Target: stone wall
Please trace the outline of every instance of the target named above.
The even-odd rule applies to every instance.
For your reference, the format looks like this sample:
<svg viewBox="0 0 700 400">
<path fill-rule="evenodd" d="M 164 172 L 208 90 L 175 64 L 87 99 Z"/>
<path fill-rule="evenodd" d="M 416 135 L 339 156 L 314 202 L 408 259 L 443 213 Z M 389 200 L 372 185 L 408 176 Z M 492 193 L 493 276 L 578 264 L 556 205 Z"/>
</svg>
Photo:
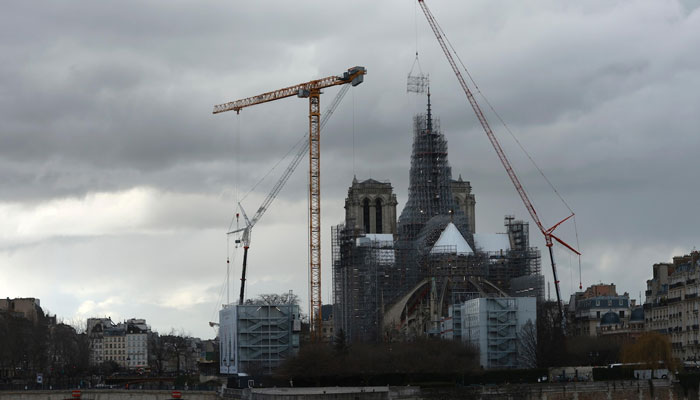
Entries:
<svg viewBox="0 0 700 400">
<path fill-rule="evenodd" d="M 686 397 L 682 388 L 665 380 L 654 380 L 652 385 L 647 381 L 621 381 L 550 384 L 540 384 L 479 386 L 462 388 L 424 389 L 421 393 L 422 399 L 457 399 L 490 400 L 500 399 L 521 400 L 609 400 L 613 399 L 632 400 L 663 400 L 698 399 L 697 392 Z"/>
<path fill-rule="evenodd" d="M 168 400 L 172 399 L 172 391 L 170 390 L 100 390 L 81 390 L 81 400 Z M 0 391 L 0 400 L 60 400 L 71 399 L 72 391 L 68 390 L 42 390 L 40 391 Z M 182 395 L 182 400 L 215 400 L 220 398 L 216 392 L 190 391 L 181 391 Z"/>
<path fill-rule="evenodd" d="M 614 399 L 631 400 L 669 400 L 700 399 L 698 392 L 694 390 L 686 393 L 679 385 L 663 380 L 654 380 L 652 384 L 647 381 L 618 381 L 604 382 L 523 384 L 517 385 L 477 385 L 466 387 L 427 388 L 407 387 L 324 388 L 307 388 L 227 390 L 227 399 L 248 400 L 298 400 L 302 399 L 321 400 L 337 399 L 366 400 L 453 400 L 461 399 L 474 400 L 494 400 L 498 399 L 515 400 L 610 400 Z"/>
<path fill-rule="evenodd" d="M 377 386 L 375 387 L 329 387 L 307 388 L 271 388 L 249 389 L 240 390 L 234 389 L 226 389 L 224 398 L 228 399 L 245 400 L 335 400 L 421 400 L 421 391 L 419 387 L 397 387 Z"/>
</svg>

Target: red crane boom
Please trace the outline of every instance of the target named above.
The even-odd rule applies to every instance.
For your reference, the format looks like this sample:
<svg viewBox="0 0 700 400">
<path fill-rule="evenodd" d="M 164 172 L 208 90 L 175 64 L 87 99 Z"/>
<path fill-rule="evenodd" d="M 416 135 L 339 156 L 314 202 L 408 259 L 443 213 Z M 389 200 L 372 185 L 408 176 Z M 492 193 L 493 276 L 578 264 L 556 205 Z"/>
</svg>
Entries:
<svg viewBox="0 0 700 400">
<path fill-rule="evenodd" d="M 574 216 L 573 213 L 549 228 L 545 228 L 540 219 L 534 207 L 492 130 L 478 103 L 473 95 L 460 71 L 450 50 L 445 42 L 444 34 L 438 24 L 434 17 L 423 0 L 417 0 L 425 15 L 430 26 L 433 31 L 471 106 L 494 149 L 520 197 L 531 217 L 542 233 L 545 238 L 546 246 L 548 247 L 557 297 L 558 306 L 563 328 L 565 327 L 565 317 L 562 304 L 559 282 L 557 275 L 556 266 L 553 255 L 553 239 L 580 256 L 578 251 L 553 234 L 553 231 L 563 222 Z"/>
</svg>

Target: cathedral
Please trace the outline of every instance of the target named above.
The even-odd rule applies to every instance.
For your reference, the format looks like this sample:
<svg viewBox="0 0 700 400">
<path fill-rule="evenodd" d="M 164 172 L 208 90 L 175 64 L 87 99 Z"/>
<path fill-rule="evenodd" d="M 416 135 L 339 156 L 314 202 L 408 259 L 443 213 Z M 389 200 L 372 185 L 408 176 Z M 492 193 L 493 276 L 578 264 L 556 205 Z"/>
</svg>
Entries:
<svg viewBox="0 0 700 400">
<path fill-rule="evenodd" d="M 542 299 L 544 280 L 540 272 L 540 251 L 529 246 L 528 223 L 505 216 L 504 233 L 477 233 L 475 221 L 475 199 L 470 182 L 453 178 L 448 159 L 447 142 L 431 112 L 430 94 L 428 94 L 427 113 L 415 115 L 407 201 L 397 220 L 397 201 L 391 183 L 371 179 L 360 181 L 354 177 L 345 202 L 345 222 L 332 228 L 333 302 L 334 332 L 343 331 L 350 342 L 372 342 L 410 339 L 417 336 L 441 334 L 440 322 L 447 314 L 447 306 L 473 298 L 493 296 L 532 296 Z"/>
</svg>

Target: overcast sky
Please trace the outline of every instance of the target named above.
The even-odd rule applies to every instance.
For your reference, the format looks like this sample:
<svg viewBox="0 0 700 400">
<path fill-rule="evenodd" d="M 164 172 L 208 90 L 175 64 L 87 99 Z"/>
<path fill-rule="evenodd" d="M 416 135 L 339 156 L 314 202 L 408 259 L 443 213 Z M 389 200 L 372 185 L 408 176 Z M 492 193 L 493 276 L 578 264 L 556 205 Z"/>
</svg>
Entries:
<svg viewBox="0 0 700 400">
<path fill-rule="evenodd" d="M 343 201 L 353 177 L 391 181 L 401 210 L 407 197 L 412 115 L 425 109 L 425 97 L 406 93 L 406 80 L 418 50 L 421 69 L 430 75 L 434 111 L 448 140 L 453 175 L 471 181 L 477 202 L 477 232 L 502 232 L 504 214 L 530 219 L 466 100 L 419 8 L 412 0 L 335 2 L 305 1 L 226 2 L 222 1 L 163 1 L 27 1 L 4 3 L 0 28 L 0 297 L 40 297 L 43 308 L 70 322 L 100 316 L 146 318 L 152 328 L 165 333 L 172 328 L 205 338 L 216 335 L 208 324 L 225 301 L 226 257 L 232 260 L 231 300 L 237 298 L 241 256 L 226 236 L 236 203 L 308 130 L 308 101 L 292 98 L 219 115 L 210 114 L 214 105 L 342 72 L 355 64 L 367 67 L 366 82 L 350 91 L 322 134 L 323 302 L 331 298 L 330 227 L 344 219 Z M 613 282 L 636 299 L 644 289 L 653 263 L 668 261 L 700 244 L 698 165 L 700 145 L 700 13 L 697 1 L 657 0 L 504 0 L 428 1 L 432 11 L 484 93 L 576 213 L 584 285 Z M 308 297 L 306 161 L 302 164 L 252 233 L 247 295 L 295 290 L 306 313 Z M 545 223 L 553 224 L 568 212 L 492 114 L 487 114 Z M 558 249 L 556 253 L 565 298 L 579 286 L 577 259 Z M 242 203 L 252 215 L 281 174 L 285 160 Z M 546 254 L 543 238 L 532 225 L 530 241 Z M 562 238 L 576 244 L 573 223 L 560 228 Z M 320 99 L 323 110 L 339 90 L 331 87 Z M 551 281 L 550 264 L 542 262 L 547 281 Z"/>
</svg>

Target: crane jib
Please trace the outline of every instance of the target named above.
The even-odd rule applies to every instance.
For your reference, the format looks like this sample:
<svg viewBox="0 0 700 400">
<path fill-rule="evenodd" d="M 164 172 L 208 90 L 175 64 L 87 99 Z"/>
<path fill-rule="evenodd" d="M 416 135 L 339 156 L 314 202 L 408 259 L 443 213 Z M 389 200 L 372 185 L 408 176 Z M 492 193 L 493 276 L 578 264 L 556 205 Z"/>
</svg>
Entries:
<svg viewBox="0 0 700 400">
<path fill-rule="evenodd" d="M 288 97 L 297 96 L 300 94 L 333 86 L 350 83 L 352 86 L 356 86 L 363 82 L 363 77 L 366 73 L 366 67 L 357 66 L 348 69 L 342 76 L 331 76 L 288 87 L 246 98 L 214 106 L 213 114 L 229 111 L 239 111 L 243 108 Z"/>
</svg>

